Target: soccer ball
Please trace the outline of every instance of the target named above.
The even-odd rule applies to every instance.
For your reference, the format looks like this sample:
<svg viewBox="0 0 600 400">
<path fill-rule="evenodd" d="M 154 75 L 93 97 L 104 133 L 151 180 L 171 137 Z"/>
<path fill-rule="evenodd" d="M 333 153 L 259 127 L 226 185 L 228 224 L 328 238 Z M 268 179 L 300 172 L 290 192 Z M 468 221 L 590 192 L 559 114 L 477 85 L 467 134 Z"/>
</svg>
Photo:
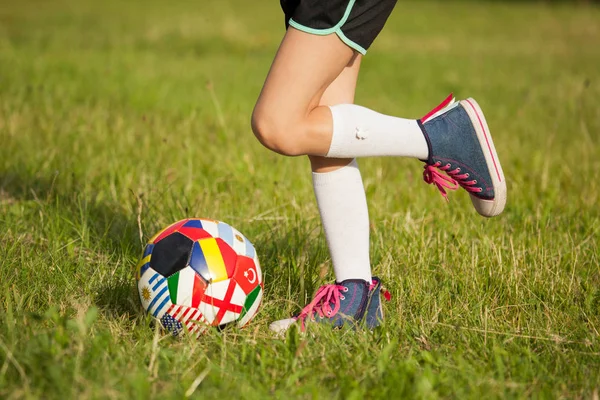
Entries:
<svg viewBox="0 0 600 400">
<path fill-rule="evenodd" d="M 185 330 L 197 337 L 211 326 L 222 326 L 234 323 L 241 327 L 249 323 L 258 311 L 263 295 L 263 285 L 261 269 L 255 249 L 250 241 L 236 229 L 225 223 L 213 220 L 192 218 L 179 221 L 162 230 L 150 239 L 136 268 L 139 294 L 143 308 L 154 317 L 158 319 L 165 328 L 176 335 Z"/>
</svg>

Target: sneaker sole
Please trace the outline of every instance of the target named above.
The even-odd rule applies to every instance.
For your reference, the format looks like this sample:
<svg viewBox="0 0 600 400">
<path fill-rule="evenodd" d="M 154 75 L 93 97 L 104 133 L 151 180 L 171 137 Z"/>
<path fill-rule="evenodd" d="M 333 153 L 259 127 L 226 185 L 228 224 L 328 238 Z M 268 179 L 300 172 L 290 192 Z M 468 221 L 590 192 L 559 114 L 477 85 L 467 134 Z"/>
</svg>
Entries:
<svg viewBox="0 0 600 400">
<path fill-rule="evenodd" d="M 507 190 L 505 178 L 502 169 L 492 138 L 490 131 L 483 113 L 477 102 L 471 98 L 460 101 L 460 103 L 468 114 L 475 129 L 479 143 L 483 152 L 491 179 L 495 196 L 493 200 L 486 200 L 470 195 L 473 205 L 479 214 L 486 217 L 491 217 L 499 215 L 505 208 L 507 197 Z"/>
</svg>

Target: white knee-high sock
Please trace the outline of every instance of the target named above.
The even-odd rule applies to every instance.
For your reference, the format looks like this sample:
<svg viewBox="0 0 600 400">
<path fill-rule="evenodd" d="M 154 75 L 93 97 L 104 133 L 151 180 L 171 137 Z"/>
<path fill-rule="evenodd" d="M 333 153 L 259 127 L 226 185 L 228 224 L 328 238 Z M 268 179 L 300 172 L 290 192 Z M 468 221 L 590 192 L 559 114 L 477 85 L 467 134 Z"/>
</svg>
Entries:
<svg viewBox="0 0 600 400">
<path fill-rule="evenodd" d="M 331 111 L 333 120 L 333 133 L 332 140 L 327 157 L 336 158 L 348 158 L 378 156 L 401 156 L 418 158 L 424 160 L 428 158 L 428 147 L 424 136 L 416 120 L 404 119 L 381 114 L 361 106 L 350 104 L 342 104 L 329 107 Z"/>
<path fill-rule="evenodd" d="M 336 281 L 340 282 L 349 279 L 362 279 L 371 283 L 371 272 L 369 248 L 369 220 L 366 196 L 360 172 L 355 159 L 350 164 L 334 171 L 325 173 L 313 173 L 313 186 L 333 265 Z"/>
</svg>

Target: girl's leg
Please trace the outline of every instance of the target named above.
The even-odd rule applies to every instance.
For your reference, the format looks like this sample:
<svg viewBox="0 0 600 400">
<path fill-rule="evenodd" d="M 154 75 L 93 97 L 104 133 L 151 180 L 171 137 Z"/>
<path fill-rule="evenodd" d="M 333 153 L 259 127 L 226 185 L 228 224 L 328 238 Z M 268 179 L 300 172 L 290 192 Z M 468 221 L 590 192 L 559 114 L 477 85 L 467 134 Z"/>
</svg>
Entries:
<svg viewBox="0 0 600 400">
<path fill-rule="evenodd" d="M 359 106 L 349 104 L 330 107 L 318 104 L 326 89 L 338 76 L 354 56 L 355 52 L 334 35 L 321 36 L 305 33 L 290 27 L 287 31 L 270 70 L 253 114 L 252 127 L 259 140 L 267 147 L 279 153 L 292 156 L 301 155 L 326 156 L 336 158 L 350 158 L 373 155 L 400 155 L 427 158 L 427 144 L 416 120 L 409 120 L 386 116 Z M 367 142 L 363 136 L 368 132 L 372 138 Z"/>
<path fill-rule="evenodd" d="M 313 137 L 312 143 L 316 148 L 323 147 L 322 140 L 329 141 L 331 134 L 331 115 L 329 108 L 319 104 L 340 101 L 352 102 L 359 64 L 355 59 L 355 53 L 335 35 L 323 36 L 309 35 L 290 28 L 286 34 L 268 76 L 254 111 L 252 120 L 253 128 L 261 142 L 271 149 L 284 154 L 302 154 L 297 147 L 303 139 L 298 140 L 299 135 Z M 336 270 L 336 280 L 343 280 L 342 274 L 345 269 L 337 257 L 342 244 L 346 250 L 349 246 L 340 240 L 341 216 L 334 210 L 349 198 L 340 199 L 337 192 L 351 187 L 351 192 L 358 192 L 355 203 L 348 206 L 349 212 L 362 213 L 359 240 L 355 240 L 352 246 L 361 241 L 364 262 L 359 264 L 363 273 L 356 280 L 348 279 L 338 285 L 326 285 L 320 288 L 312 302 L 295 317 L 273 322 L 269 327 L 276 332 L 284 332 L 291 324 L 301 320 L 301 330 L 308 315 L 320 314 L 319 321 L 326 321 L 334 326 L 341 326 L 346 322 L 366 314 L 366 304 L 372 304 L 368 300 L 381 284 L 377 283 L 372 290 L 368 252 L 368 218 L 364 191 L 358 170 L 352 163 L 353 159 L 325 159 L 312 157 L 311 161 L 315 174 L 315 192 L 323 220 L 334 264 L 341 266 L 340 271 Z M 334 303 L 329 304 L 330 298 L 335 298 Z"/>
<path fill-rule="evenodd" d="M 262 144 L 272 150 L 285 155 L 326 155 L 331 140 L 332 124 L 331 113 L 328 107 L 318 105 L 325 91 L 351 61 L 355 52 L 341 41 L 337 35 L 318 36 L 299 31 L 291 27 L 287 31 L 276 55 L 252 115 L 252 127 L 255 134 Z"/>
<path fill-rule="evenodd" d="M 420 120 L 411 120 L 384 115 L 360 106 L 349 104 L 339 104 L 330 107 L 319 105 L 322 95 L 352 59 L 354 52 L 335 35 L 320 36 L 302 32 L 291 27 L 287 31 L 270 70 L 252 116 L 252 128 L 258 139 L 269 149 L 285 155 L 308 155 L 335 158 L 350 158 L 370 156 L 402 156 L 418 158 L 426 162 L 425 181 L 436 185 L 445 197 L 447 189 L 455 189 L 460 185 L 469 192 L 474 206 L 481 215 L 494 216 L 502 212 L 506 201 L 506 185 L 498 157 L 482 111 L 472 98 L 456 103 L 449 99 Z M 438 170 L 444 171 L 449 177 L 441 174 Z"/>
<path fill-rule="evenodd" d="M 371 283 L 371 272 L 369 248 L 369 220 L 367 203 L 362 178 L 355 159 L 347 159 L 327 158 L 316 156 L 309 156 L 313 173 L 313 186 L 332 261 L 336 281 L 340 282 L 350 279 L 361 279 L 367 282 Z M 354 95 L 362 56 L 357 54 L 325 91 L 319 103 L 320 106 L 330 106 L 338 104 L 350 104 L 354 102 Z"/>
</svg>

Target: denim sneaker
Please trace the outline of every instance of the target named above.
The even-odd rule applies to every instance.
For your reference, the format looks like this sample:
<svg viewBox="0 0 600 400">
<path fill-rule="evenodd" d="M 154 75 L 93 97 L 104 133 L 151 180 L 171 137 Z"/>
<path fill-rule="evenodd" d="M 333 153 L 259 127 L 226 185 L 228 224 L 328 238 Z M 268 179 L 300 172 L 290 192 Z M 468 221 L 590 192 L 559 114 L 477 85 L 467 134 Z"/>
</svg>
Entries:
<svg viewBox="0 0 600 400">
<path fill-rule="evenodd" d="M 270 325 L 270 329 L 277 333 L 284 333 L 293 323 L 300 322 L 300 328 L 303 333 L 306 329 L 307 322 L 325 323 L 329 324 L 334 328 L 340 328 L 346 324 L 353 326 L 361 323 L 367 314 L 369 313 L 367 325 L 371 329 L 378 325 L 382 317 L 379 293 L 381 284 L 378 278 L 374 278 L 372 284 L 360 279 L 351 279 L 322 286 L 318 290 L 313 299 L 300 313 L 291 318 L 275 321 Z"/>
<path fill-rule="evenodd" d="M 476 101 L 471 98 L 457 102 L 451 95 L 418 122 L 426 139 L 429 150 L 429 157 L 425 162 L 424 181 L 430 184 L 435 184 L 447 201 L 447 190 L 456 190 L 460 186 L 468 192 L 475 208 L 482 216 L 491 217 L 500 214 L 505 207 L 507 194 L 505 178 L 483 113 Z"/>
</svg>

